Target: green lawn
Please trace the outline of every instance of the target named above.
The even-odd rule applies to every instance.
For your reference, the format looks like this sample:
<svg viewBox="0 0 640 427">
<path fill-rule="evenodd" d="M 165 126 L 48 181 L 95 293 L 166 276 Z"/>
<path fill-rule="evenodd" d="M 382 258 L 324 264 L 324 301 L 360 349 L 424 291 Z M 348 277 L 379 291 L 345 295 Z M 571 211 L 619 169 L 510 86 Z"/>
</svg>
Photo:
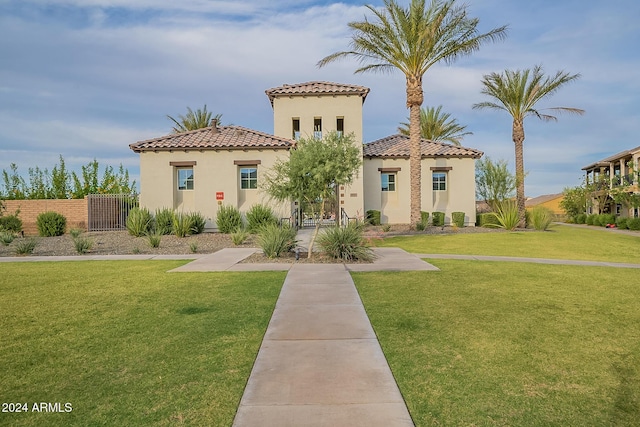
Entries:
<svg viewBox="0 0 640 427">
<path fill-rule="evenodd" d="M 97 262 L 36 263 L 0 264 L 0 397 L 2 402 L 28 403 L 30 412 L 16 414 L 0 413 L 0 425 L 23 426 L 86 426 L 187 425 L 230 426 L 285 276 L 284 272 L 238 273 L 165 273 L 185 261 L 101 261 Z M 31 413 L 34 402 L 72 403 L 71 413 Z"/>
<path fill-rule="evenodd" d="M 432 262 L 442 270 L 438 272 L 386 272 L 353 274 L 357 287 L 389 363 L 417 426 L 637 426 L 640 419 L 640 288 L 637 269 L 626 269 L 446 260 Z"/>
<path fill-rule="evenodd" d="M 549 231 L 543 232 L 530 231 L 518 232 L 434 235 L 398 236 L 375 241 L 375 246 L 387 246 L 400 247 L 410 252 L 433 254 L 457 254 L 532 257 L 545 258 L 640 263 L 640 233 L 636 236 L 613 233 L 600 228 L 577 228 L 553 224 Z"/>
</svg>

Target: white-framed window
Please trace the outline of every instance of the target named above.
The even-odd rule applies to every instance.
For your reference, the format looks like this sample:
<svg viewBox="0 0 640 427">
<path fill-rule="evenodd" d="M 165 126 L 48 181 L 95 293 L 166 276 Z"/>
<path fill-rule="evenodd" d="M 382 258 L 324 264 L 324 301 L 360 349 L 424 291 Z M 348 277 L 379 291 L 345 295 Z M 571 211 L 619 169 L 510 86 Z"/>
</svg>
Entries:
<svg viewBox="0 0 640 427">
<path fill-rule="evenodd" d="M 381 172 L 381 191 L 386 192 L 391 192 L 396 191 L 396 173 Z"/>
<path fill-rule="evenodd" d="M 317 117 L 315 118 L 314 119 L 314 138 L 318 139 L 322 139 L 322 119 L 321 117 Z"/>
<path fill-rule="evenodd" d="M 433 187 L 433 191 L 446 191 L 446 186 L 447 176 L 446 172 L 433 172 L 432 177 Z"/>
<path fill-rule="evenodd" d="M 300 119 L 298 118 L 292 118 L 292 136 L 294 140 L 298 140 L 300 137 Z"/>
<path fill-rule="evenodd" d="M 337 117 L 336 120 L 336 129 L 337 133 L 339 136 L 343 136 L 344 134 L 344 117 Z"/>
<path fill-rule="evenodd" d="M 240 189 L 257 189 L 257 166 L 248 166 L 240 168 Z"/>
<path fill-rule="evenodd" d="M 186 167 L 182 168 L 176 168 L 177 176 L 177 190 L 194 190 L 194 172 L 192 167 Z"/>
</svg>

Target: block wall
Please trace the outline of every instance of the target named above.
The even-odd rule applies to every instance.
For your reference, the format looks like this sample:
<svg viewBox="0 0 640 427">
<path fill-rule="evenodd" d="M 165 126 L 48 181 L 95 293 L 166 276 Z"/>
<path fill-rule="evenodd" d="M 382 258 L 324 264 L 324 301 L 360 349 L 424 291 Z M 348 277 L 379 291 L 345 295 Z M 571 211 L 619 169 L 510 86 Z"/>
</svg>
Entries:
<svg viewBox="0 0 640 427">
<path fill-rule="evenodd" d="M 54 199 L 32 200 L 4 200 L 3 203 L 6 209 L 3 215 L 9 215 L 15 213 L 16 209 L 20 211 L 18 217 L 22 220 L 24 235 L 38 235 L 36 222 L 37 216 L 41 213 L 49 211 L 53 211 L 65 216 L 67 221 L 67 231 L 72 228 L 79 228 L 86 231 L 88 220 L 88 203 L 86 198 L 82 199 Z"/>
</svg>

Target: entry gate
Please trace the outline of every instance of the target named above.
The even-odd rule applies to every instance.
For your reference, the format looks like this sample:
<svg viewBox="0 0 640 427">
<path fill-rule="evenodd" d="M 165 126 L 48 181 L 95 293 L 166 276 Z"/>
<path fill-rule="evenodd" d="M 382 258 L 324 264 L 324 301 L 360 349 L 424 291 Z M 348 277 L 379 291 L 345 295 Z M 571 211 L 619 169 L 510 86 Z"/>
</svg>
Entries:
<svg viewBox="0 0 640 427">
<path fill-rule="evenodd" d="M 138 206 L 138 200 L 137 195 L 119 194 L 91 194 L 87 196 L 88 210 L 88 231 L 109 231 L 122 230 L 126 229 L 126 221 L 130 210 Z"/>
</svg>

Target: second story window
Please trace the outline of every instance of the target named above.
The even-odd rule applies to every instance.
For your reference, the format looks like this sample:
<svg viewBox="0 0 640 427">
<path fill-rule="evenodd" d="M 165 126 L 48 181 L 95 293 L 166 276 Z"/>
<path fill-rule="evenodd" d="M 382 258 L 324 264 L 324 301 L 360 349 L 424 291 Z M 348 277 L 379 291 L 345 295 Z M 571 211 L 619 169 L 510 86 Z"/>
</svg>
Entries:
<svg viewBox="0 0 640 427">
<path fill-rule="evenodd" d="M 314 118 L 314 138 L 321 139 L 322 139 L 322 118 Z"/>
<path fill-rule="evenodd" d="M 240 189 L 257 189 L 257 166 L 251 166 L 249 167 L 244 167 L 240 169 Z"/>
<path fill-rule="evenodd" d="M 344 118 L 342 117 L 337 117 L 336 122 L 336 130 L 339 136 L 343 136 L 344 134 Z"/>
<path fill-rule="evenodd" d="M 293 118 L 292 121 L 292 138 L 297 141 L 300 137 L 300 119 L 298 118 Z"/>
<path fill-rule="evenodd" d="M 396 174 L 394 173 L 381 173 L 381 190 L 384 192 L 392 192 L 396 190 Z"/>
<path fill-rule="evenodd" d="M 447 174 L 443 172 L 435 172 L 432 174 L 433 186 L 433 191 L 446 191 L 446 180 Z"/>
<path fill-rule="evenodd" d="M 177 190 L 194 190 L 194 177 L 193 168 L 177 168 Z"/>
</svg>

